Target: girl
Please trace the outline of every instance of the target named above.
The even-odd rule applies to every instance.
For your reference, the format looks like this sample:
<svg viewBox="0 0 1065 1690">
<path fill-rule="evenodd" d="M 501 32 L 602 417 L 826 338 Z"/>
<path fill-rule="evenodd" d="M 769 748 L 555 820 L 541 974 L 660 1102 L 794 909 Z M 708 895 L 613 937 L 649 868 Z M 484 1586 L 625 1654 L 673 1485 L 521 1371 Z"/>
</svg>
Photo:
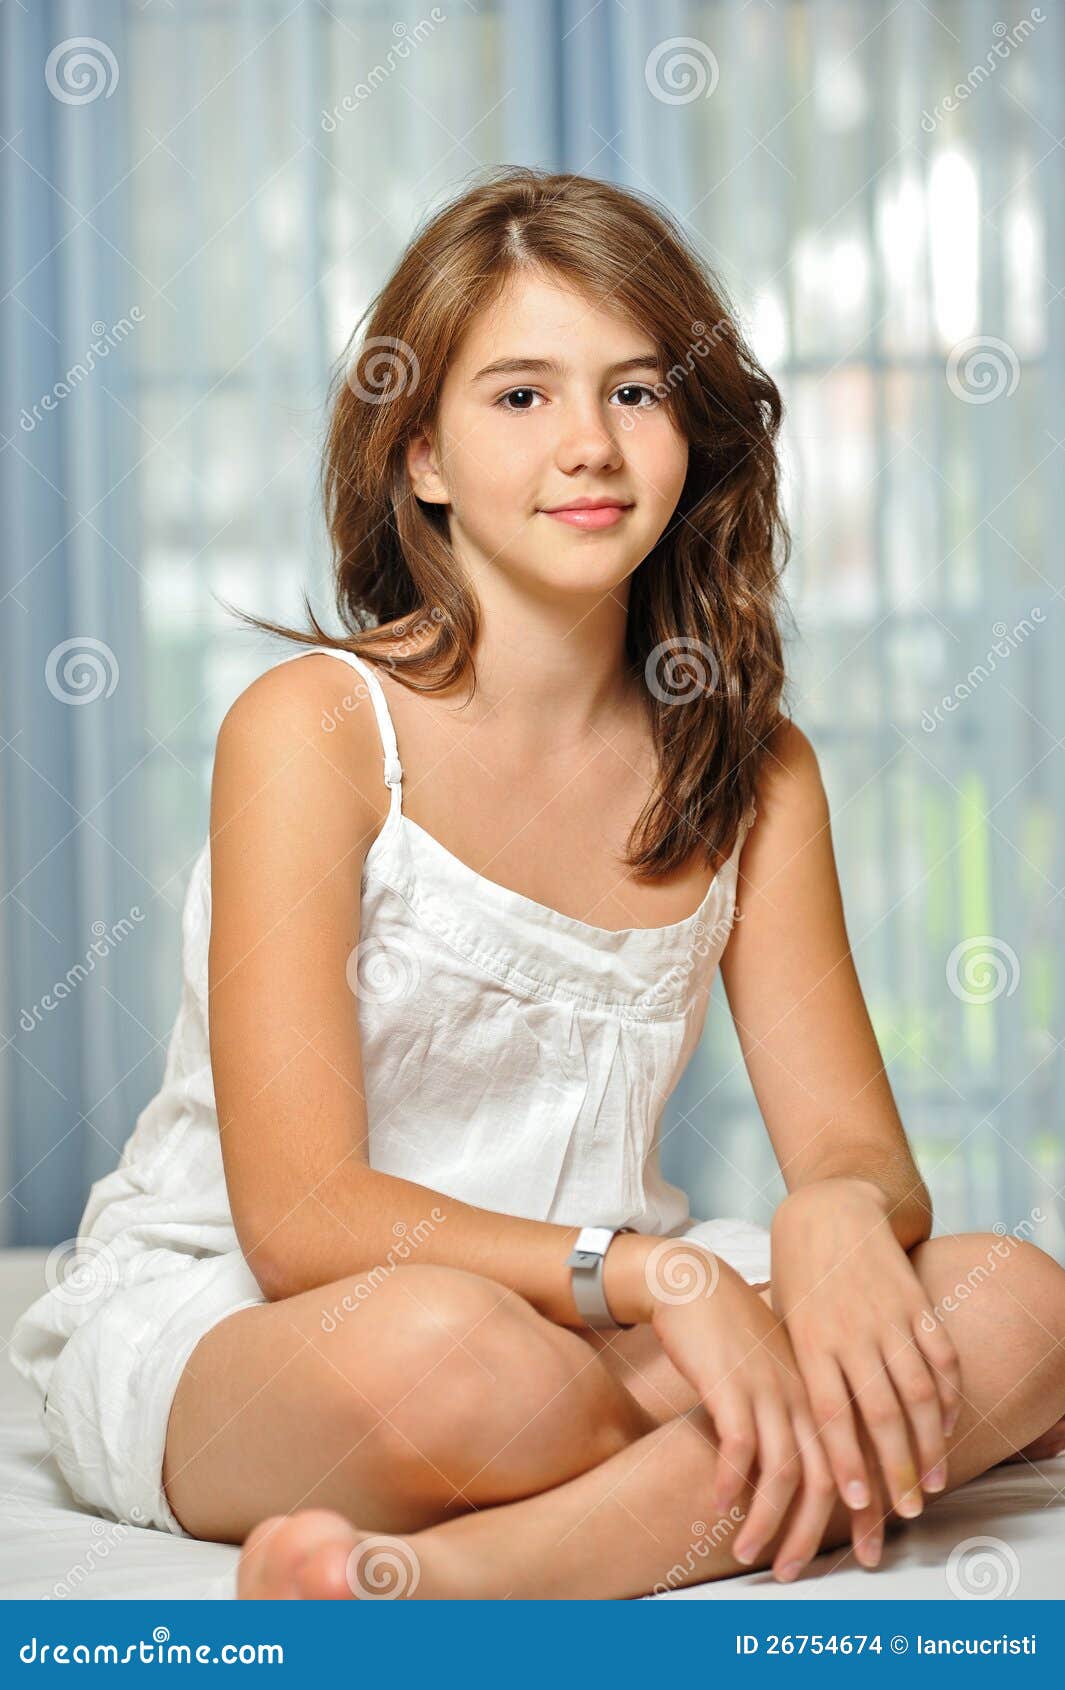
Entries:
<svg viewBox="0 0 1065 1690">
<path fill-rule="evenodd" d="M 849 952 L 818 764 L 808 739 L 783 714 L 777 583 L 779 397 L 680 231 L 640 197 L 586 178 L 501 171 L 444 209 L 411 245 L 374 307 L 364 343 L 335 388 L 323 477 L 345 639 L 257 623 L 306 646 L 258 678 L 230 708 L 218 735 L 208 840 L 193 869 L 184 912 L 185 988 L 161 1092 L 142 1114 L 116 1171 L 93 1186 L 78 1242 L 92 1272 L 56 1285 L 19 1322 L 15 1361 L 41 1388 L 52 1447 L 75 1494 L 97 1511 L 244 1546 L 238 1581 L 242 1596 L 625 1597 L 763 1566 L 792 1579 L 821 1548 L 853 1541 L 863 1565 L 878 1563 L 884 1527 L 1043 1435 L 1065 1410 L 1065 1271 L 1036 1246 L 1011 1239 L 971 1299 L 948 1295 L 1002 1238 L 931 1236 L 930 1202 L 898 1118 Z M 699 1038 L 718 966 L 788 1193 L 767 1229 L 737 1220 L 697 1221 L 659 1167 L 661 1110 Z"/>
</svg>

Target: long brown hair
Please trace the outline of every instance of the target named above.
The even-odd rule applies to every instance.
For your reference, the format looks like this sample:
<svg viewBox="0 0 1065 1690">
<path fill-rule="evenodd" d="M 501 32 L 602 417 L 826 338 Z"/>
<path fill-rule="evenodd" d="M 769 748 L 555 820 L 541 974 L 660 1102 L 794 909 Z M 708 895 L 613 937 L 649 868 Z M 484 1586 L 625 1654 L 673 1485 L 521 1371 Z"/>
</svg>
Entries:
<svg viewBox="0 0 1065 1690">
<path fill-rule="evenodd" d="M 387 283 L 359 320 L 330 385 L 322 486 L 340 617 L 349 637 L 336 638 L 322 629 L 305 594 L 307 633 L 235 610 L 244 621 L 291 641 L 343 649 L 387 664 L 397 679 L 414 690 L 431 692 L 476 679 L 472 655 L 478 628 L 478 603 L 449 546 L 445 508 L 420 503 L 408 483 L 404 450 L 413 433 L 432 430 L 443 377 L 462 334 L 517 272 L 554 275 L 601 305 L 609 302 L 653 338 L 669 376 L 655 387 L 689 441 L 688 473 L 669 527 L 631 576 L 625 657 L 632 678 L 644 677 L 658 769 L 658 786 L 633 827 L 625 860 L 644 879 L 663 876 L 700 850 L 712 867 L 733 848 L 738 825 L 754 801 L 756 777 L 780 710 L 785 674 L 778 620 L 783 601 L 778 581 L 791 547 L 780 504 L 776 441 L 784 409 L 777 386 L 749 352 L 721 288 L 665 210 L 637 193 L 589 178 L 507 166 L 440 209 L 409 245 Z"/>
</svg>

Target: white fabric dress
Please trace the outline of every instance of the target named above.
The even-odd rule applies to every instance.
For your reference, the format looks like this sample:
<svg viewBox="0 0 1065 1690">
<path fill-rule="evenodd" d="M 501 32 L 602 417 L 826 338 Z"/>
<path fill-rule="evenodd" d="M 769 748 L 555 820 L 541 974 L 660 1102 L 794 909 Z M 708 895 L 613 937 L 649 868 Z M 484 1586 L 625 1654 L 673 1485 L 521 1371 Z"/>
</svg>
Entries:
<svg viewBox="0 0 1065 1690">
<path fill-rule="evenodd" d="M 348 982 L 358 998 L 372 1166 L 483 1208 L 568 1225 L 626 1225 L 657 1236 L 689 1236 L 721 1255 L 752 1284 L 770 1280 L 769 1231 L 743 1219 L 692 1220 L 685 1192 L 665 1180 L 658 1164 L 661 1113 L 701 1035 L 715 971 L 733 922 L 739 857 L 754 811 L 745 816 L 733 850 L 692 917 L 665 927 L 610 931 L 567 916 L 480 876 L 402 812 L 402 772 L 393 726 L 380 682 L 368 662 L 335 650 L 369 691 L 382 739 L 390 813 L 363 862 L 361 940 L 348 965 Z M 236 1240 L 222 1163 L 208 1042 L 208 953 L 211 901 L 209 838 L 193 865 L 182 916 L 183 987 L 161 1088 L 141 1113 L 114 1171 L 93 1183 L 79 1230 L 75 1265 L 19 1318 L 11 1341 L 12 1362 L 44 1399 L 44 1424 L 62 1473 L 79 1501 L 107 1516 L 184 1534 L 165 1497 L 162 1468 L 168 1416 L 182 1368 L 199 1339 L 224 1316 L 265 1300 Z"/>
</svg>

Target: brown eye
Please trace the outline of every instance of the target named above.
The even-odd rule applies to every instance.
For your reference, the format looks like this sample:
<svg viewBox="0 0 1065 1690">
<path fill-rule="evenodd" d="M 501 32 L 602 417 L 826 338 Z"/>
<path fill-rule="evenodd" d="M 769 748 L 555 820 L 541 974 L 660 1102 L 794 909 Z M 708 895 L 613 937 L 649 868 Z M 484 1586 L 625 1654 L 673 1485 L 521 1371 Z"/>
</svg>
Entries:
<svg viewBox="0 0 1065 1690">
<path fill-rule="evenodd" d="M 512 406 L 505 402 L 516 395 L 534 396 L 535 390 L 528 388 L 510 390 L 495 402 L 501 409 L 521 411 L 529 409 L 529 406 Z"/>
<path fill-rule="evenodd" d="M 625 404 L 621 408 L 651 408 L 656 399 L 653 389 L 643 384 L 627 384 L 616 391 L 620 394 L 637 395 L 637 405 Z M 640 407 L 639 400 L 642 395 L 647 395 L 653 404 Z"/>
</svg>

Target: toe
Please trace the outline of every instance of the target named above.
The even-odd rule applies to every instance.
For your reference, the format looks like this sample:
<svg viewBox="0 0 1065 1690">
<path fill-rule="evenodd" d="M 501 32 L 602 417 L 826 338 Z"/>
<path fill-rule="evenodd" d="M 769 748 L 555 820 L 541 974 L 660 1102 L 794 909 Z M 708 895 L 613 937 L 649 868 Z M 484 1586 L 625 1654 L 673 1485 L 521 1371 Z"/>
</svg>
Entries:
<svg viewBox="0 0 1065 1690">
<path fill-rule="evenodd" d="M 338 1513 L 327 1510 L 308 1509 L 289 1516 L 272 1517 L 256 1526 L 245 1543 L 238 1572 L 238 1595 L 261 1599 L 294 1599 L 302 1594 L 296 1575 L 297 1569 L 324 1544 L 341 1542 L 344 1555 L 350 1551 L 355 1535 L 352 1524 Z"/>
<path fill-rule="evenodd" d="M 307 1600 L 353 1600 L 353 1595 L 347 1576 L 348 1559 L 357 1539 L 357 1533 L 348 1524 L 345 1536 L 320 1543 L 298 1562 L 293 1574 L 298 1597 Z"/>
<path fill-rule="evenodd" d="M 259 1599 L 264 1595 L 270 1551 L 276 1536 L 286 1523 L 286 1516 L 270 1516 L 257 1523 L 248 1535 L 243 1545 L 237 1571 L 237 1593 L 239 1599 Z"/>
</svg>

